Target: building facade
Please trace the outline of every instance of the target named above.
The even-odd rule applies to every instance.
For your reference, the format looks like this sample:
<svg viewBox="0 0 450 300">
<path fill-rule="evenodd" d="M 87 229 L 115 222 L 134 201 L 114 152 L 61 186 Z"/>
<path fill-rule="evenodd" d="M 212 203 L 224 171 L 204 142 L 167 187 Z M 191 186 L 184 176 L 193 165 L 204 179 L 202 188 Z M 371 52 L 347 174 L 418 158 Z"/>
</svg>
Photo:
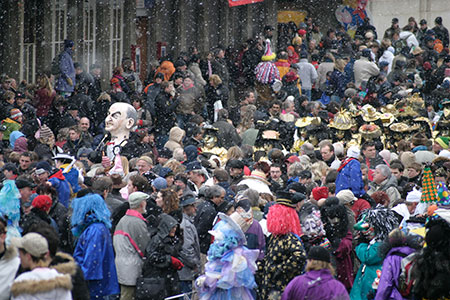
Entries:
<svg viewBox="0 0 450 300">
<path fill-rule="evenodd" d="M 2 24 L 0 31 L 0 59 L 2 63 L 0 72 L 20 80 L 35 82 L 36 74 L 49 70 L 53 59 L 62 48 L 64 39 L 72 39 L 75 43 L 74 61 L 80 62 L 86 71 L 94 63 L 101 64 L 105 87 L 114 67 L 120 64 L 123 57 L 132 57 L 143 79 L 146 75 L 149 63 L 165 54 L 170 54 L 174 57 L 181 51 L 185 51 L 190 47 L 195 46 L 203 53 L 218 45 L 238 47 L 242 42 L 261 33 L 265 25 L 271 25 L 276 28 L 281 13 L 284 21 L 292 13 L 299 17 L 310 16 L 320 21 L 323 29 L 336 25 L 334 11 L 341 1 L 337 0 L 268 0 L 258 3 L 228 8 L 228 0 L 42 0 L 1 0 L 0 5 L 0 17 Z"/>
</svg>

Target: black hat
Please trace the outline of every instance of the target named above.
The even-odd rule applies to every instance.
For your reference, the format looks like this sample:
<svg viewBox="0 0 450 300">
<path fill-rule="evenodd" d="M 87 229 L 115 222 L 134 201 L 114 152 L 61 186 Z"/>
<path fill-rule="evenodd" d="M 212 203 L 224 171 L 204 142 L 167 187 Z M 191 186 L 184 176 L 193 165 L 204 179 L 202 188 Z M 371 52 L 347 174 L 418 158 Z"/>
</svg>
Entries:
<svg viewBox="0 0 450 300">
<path fill-rule="evenodd" d="M 312 177 L 312 175 L 311 171 L 307 170 L 304 170 L 300 172 L 299 177 L 301 179 L 311 179 Z"/>
<path fill-rule="evenodd" d="M 392 20 L 392 24 L 398 24 L 399 23 L 399 19 L 397 18 L 393 18 Z"/>
<path fill-rule="evenodd" d="M 202 170 L 202 166 L 200 162 L 196 161 L 192 162 L 191 162 L 187 164 L 186 169 L 186 173 L 190 172 L 191 171 L 198 170 Z"/>
<path fill-rule="evenodd" d="M 72 102 L 69 102 L 66 108 L 68 110 L 79 110 L 79 108 L 77 104 Z"/>
<path fill-rule="evenodd" d="M 273 31 L 274 29 L 275 28 L 271 25 L 267 25 L 264 27 L 264 31 Z"/>
<path fill-rule="evenodd" d="M 330 254 L 328 250 L 320 246 L 314 246 L 310 248 L 310 249 L 307 256 L 307 259 L 317 260 L 318 261 L 322 261 L 330 263 L 331 262 L 331 258 Z"/>
<path fill-rule="evenodd" d="M 7 127 L 4 125 L 0 125 L 0 130 L 1 132 L 6 131 Z"/>
<path fill-rule="evenodd" d="M 163 80 L 164 80 L 164 74 L 159 72 L 159 74 L 158 72 L 155 76 L 155 79 L 159 78 Z"/>
<path fill-rule="evenodd" d="M 33 183 L 25 179 L 16 179 L 15 182 L 17 188 L 20 189 L 27 187 L 32 188 L 34 188 L 36 185 Z"/>
<path fill-rule="evenodd" d="M 242 199 L 236 203 L 235 204 L 234 206 L 236 210 L 238 207 L 242 207 L 247 213 L 251 208 L 251 205 L 249 200 L 244 198 L 245 199 Z"/>
<path fill-rule="evenodd" d="M 17 168 L 15 164 L 11 163 L 7 163 L 3 166 L 2 171 L 7 170 L 7 171 L 11 171 L 15 174 L 18 174 Z"/>
<path fill-rule="evenodd" d="M 300 54 L 300 58 L 307 58 L 308 56 L 308 52 L 304 51 L 301 51 Z"/>
<path fill-rule="evenodd" d="M 180 59 L 176 61 L 174 65 L 177 69 L 177 67 L 186 66 L 186 62 L 182 59 Z"/>
<path fill-rule="evenodd" d="M 51 165 L 46 161 L 41 161 L 37 163 L 35 167 L 35 172 L 37 175 L 41 174 L 45 172 L 51 173 L 52 169 Z"/>
<path fill-rule="evenodd" d="M 227 167 L 232 168 L 240 169 L 244 169 L 245 165 L 241 160 L 235 159 L 233 159 L 229 161 L 228 160 Z"/>
<path fill-rule="evenodd" d="M 296 205 L 299 201 L 300 200 L 296 197 L 294 197 L 294 193 L 290 193 L 289 191 L 285 190 L 280 190 L 282 191 L 278 191 L 276 195 L 277 197 L 276 203 L 280 204 L 293 208 L 295 208 Z"/>
<path fill-rule="evenodd" d="M 24 99 L 26 98 L 26 95 L 20 92 L 18 92 L 15 94 L 15 98 L 19 98 Z"/>
<path fill-rule="evenodd" d="M 171 158 L 172 156 L 172 151 L 169 149 L 165 147 L 163 148 L 158 152 L 159 156 L 159 157 L 166 158 Z"/>
<path fill-rule="evenodd" d="M 424 19 L 423 19 L 418 23 L 421 25 L 427 24 L 427 21 Z"/>
<path fill-rule="evenodd" d="M 441 25 L 442 25 L 442 17 L 436 17 L 435 22 L 436 24 Z"/>
<path fill-rule="evenodd" d="M 293 182 L 289 184 L 287 188 L 289 190 L 295 190 L 295 192 L 299 193 L 306 194 L 307 191 L 305 186 L 302 183 L 298 182 Z"/>
</svg>

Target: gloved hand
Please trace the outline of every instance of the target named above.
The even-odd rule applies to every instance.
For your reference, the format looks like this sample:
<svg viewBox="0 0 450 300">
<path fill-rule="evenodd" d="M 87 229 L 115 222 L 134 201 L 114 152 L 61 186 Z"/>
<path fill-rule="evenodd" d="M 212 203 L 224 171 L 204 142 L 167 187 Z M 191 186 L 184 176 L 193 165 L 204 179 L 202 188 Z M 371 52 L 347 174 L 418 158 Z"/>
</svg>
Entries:
<svg viewBox="0 0 450 300">
<path fill-rule="evenodd" d="M 172 256 L 171 257 L 171 261 L 172 267 L 176 270 L 181 270 L 184 266 L 184 264 L 178 259 Z"/>
<path fill-rule="evenodd" d="M 73 82 L 71 78 L 69 77 L 66 78 L 67 83 L 71 86 L 73 85 Z"/>
</svg>

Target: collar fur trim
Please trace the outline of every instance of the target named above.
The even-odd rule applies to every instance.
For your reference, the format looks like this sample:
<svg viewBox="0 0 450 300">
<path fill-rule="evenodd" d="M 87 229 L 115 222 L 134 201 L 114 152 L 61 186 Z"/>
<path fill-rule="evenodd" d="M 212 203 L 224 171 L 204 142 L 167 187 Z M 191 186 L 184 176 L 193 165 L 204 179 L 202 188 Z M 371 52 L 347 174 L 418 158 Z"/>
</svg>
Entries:
<svg viewBox="0 0 450 300">
<path fill-rule="evenodd" d="M 70 275 L 62 275 L 51 279 L 45 280 L 26 280 L 14 282 L 11 288 L 11 294 L 15 297 L 24 294 L 35 295 L 35 294 L 48 292 L 59 288 L 68 290 L 72 290 L 72 281 Z"/>
<path fill-rule="evenodd" d="M 76 275 L 77 269 L 77 265 L 74 259 L 69 255 L 65 253 L 59 252 L 55 254 L 55 259 L 57 259 L 57 263 L 54 265 L 50 265 L 50 268 L 52 268 L 62 274 L 68 274 L 72 276 Z"/>
</svg>

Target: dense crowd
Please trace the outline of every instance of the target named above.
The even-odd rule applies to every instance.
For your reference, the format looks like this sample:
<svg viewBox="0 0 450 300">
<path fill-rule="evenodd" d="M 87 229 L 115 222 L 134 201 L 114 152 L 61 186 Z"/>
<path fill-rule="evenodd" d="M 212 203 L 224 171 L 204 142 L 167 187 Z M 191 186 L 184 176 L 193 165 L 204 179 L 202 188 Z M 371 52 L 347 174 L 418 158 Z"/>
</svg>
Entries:
<svg viewBox="0 0 450 300">
<path fill-rule="evenodd" d="M 236 48 L 219 46 L 201 55 L 195 46 L 175 57 L 166 57 L 151 63 L 147 78 L 139 78 L 129 57 L 114 69 L 107 91 L 102 88 L 101 66 L 94 64 L 87 73 L 73 58 L 74 42 L 65 39 L 64 48 L 54 59 L 47 73 L 39 74 L 36 84 L 16 81 L 4 74 L 0 80 L 0 163 L 2 167 L 0 197 L 0 299 L 162 299 L 176 295 L 193 299 L 450 299 L 450 202 L 448 188 L 450 177 L 450 70 L 449 33 L 438 16 L 432 29 L 424 19 L 418 24 L 412 16 L 403 28 L 396 17 L 381 38 L 367 18 L 351 37 L 341 25 L 323 32 L 311 17 L 300 23 L 279 24 L 276 54 L 272 26 L 266 26 L 263 33 Z"/>
</svg>

